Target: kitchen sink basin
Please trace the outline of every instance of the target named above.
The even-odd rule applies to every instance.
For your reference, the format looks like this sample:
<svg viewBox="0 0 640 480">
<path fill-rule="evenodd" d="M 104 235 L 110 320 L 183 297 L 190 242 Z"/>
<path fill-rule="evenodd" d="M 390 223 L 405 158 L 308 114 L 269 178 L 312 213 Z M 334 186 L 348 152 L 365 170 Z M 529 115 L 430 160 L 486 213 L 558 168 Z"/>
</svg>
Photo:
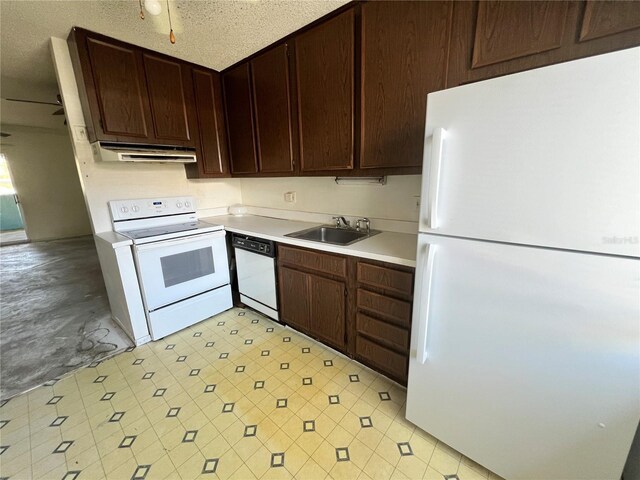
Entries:
<svg viewBox="0 0 640 480">
<path fill-rule="evenodd" d="M 370 237 L 381 232 L 373 229 L 369 233 L 343 228 L 338 228 L 330 226 L 321 226 L 287 234 L 284 236 L 294 238 L 338 245 L 349 245 L 356 242 Z"/>
</svg>

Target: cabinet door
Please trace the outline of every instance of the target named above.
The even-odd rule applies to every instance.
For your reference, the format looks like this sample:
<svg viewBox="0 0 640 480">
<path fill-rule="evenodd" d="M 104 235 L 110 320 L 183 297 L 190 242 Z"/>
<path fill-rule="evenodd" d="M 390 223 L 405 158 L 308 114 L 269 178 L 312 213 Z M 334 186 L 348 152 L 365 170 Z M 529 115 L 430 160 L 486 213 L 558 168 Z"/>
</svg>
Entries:
<svg viewBox="0 0 640 480">
<path fill-rule="evenodd" d="M 310 332 L 328 343 L 340 348 L 344 348 L 345 344 L 346 304 L 346 287 L 344 282 L 337 281 L 310 274 L 307 274 L 309 280 L 310 302 Z"/>
<path fill-rule="evenodd" d="M 196 175 L 189 175 L 206 177 L 213 176 L 224 176 L 228 174 L 228 156 L 222 110 L 221 87 L 219 76 L 215 71 L 193 68 L 192 73 L 193 86 L 197 120 L 197 144 L 198 162 Z"/>
<path fill-rule="evenodd" d="M 254 99 L 254 108 L 256 123 L 256 138 L 259 162 L 260 172 L 277 173 L 285 173 L 292 172 L 294 168 L 293 157 L 288 64 L 288 47 L 286 43 L 270 50 L 251 61 Z"/>
<path fill-rule="evenodd" d="M 479 2 L 476 24 L 475 40 L 472 61 L 472 69 L 559 48 L 565 33 L 565 22 L 568 10 L 568 1 L 483 2 Z"/>
<path fill-rule="evenodd" d="M 296 37 L 295 42 L 295 49 L 301 165 L 302 172 L 353 169 L 354 95 L 354 14 L 352 9 Z"/>
<path fill-rule="evenodd" d="M 186 65 L 177 60 L 173 60 L 143 52 L 143 58 L 155 135 L 156 140 L 162 143 L 194 146 L 195 142 L 191 135 L 189 117 L 192 99 L 185 88 L 185 73 Z"/>
<path fill-rule="evenodd" d="M 310 327 L 309 322 L 310 305 L 309 288 L 309 275 L 286 267 L 279 267 L 280 312 L 282 321 L 285 323 L 303 331 L 308 332 Z"/>
<path fill-rule="evenodd" d="M 447 80 L 447 87 L 454 87 L 459 85 L 589 56 L 597 55 L 640 45 L 640 10 L 637 2 L 615 1 L 568 1 L 496 1 L 453 2 L 452 29 Z"/>
<path fill-rule="evenodd" d="M 223 77 L 225 111 L 231 169 L 233 174 L 258 173 L 258 168 L 254 138 L 254 127 L 253 120 L 249 63 L 244 63 L 225 73 Z"/>
<path fill-rule="evenodd" d="M 90 106 L 97 106 L 97 113 L 92 107 L 91 112 L 96 138 L 100 140 L 126 140 L 142 142 L 153 136 L 147 93 L 147 89 L 139 52 L 125 45 L 108 43 L 103 40 L 87 37 L 86 41 L 88 57 L 93 78 L 88 78 L 85 70 L 84 83 L 89 96 Z M 79 43 L 78 48 L 83 48 Z M 86 58 L 81 53 L 81 58 Z"/>
<path fill-rule="evenodd" d="M 580 41 L 585 41 L 607 36 L 640 28 L 640 5 L 635 1 L 587 0 L 585 8 L 580 33 Z"/>
<path fill-rule="evenodd" d="M 392 1 L 381 1 L 362 4 L 361 77 L 362 103 L 360 168 L 401 167 L 421 166 L 424 138 L 424 130 L 427 93 L 445 88 L 449 23 L 451 3 L 434 1 L 407 1 L 400 3 Z"/>
</svg>

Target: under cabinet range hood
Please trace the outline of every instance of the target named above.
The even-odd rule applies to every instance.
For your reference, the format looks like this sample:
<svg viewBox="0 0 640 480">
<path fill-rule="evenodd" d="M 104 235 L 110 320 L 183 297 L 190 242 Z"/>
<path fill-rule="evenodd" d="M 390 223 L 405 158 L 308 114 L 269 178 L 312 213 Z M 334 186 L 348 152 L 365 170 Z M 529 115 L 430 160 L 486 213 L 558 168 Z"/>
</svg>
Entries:
<svg viewBox="0 0 640 480">
<path fill-rule="evenodd" d="M 111 162 L 134 162 L 157 163 L 196 163 L 196 154 L 194 148 L 184 148 L 171 146 L 134 144 L 103 142 L 94 142 L 92 145 L 92 153 L 96 161 Z"/>
</svg>

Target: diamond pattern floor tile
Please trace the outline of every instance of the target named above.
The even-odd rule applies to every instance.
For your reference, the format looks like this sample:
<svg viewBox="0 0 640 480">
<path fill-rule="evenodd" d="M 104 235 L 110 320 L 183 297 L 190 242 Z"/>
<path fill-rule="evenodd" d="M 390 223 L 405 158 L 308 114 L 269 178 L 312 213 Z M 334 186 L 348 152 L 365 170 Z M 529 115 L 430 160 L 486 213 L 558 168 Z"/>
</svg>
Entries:
<svg viewBox="0 0 640 480">
<path fill-rule="evenodd" d="M 69 480 L 117 478 L 150 480 L 154 478 L 367 479 L 413 478 L 474 480 L 499 478 L 492 473 L 404 420 L 405 389 L 329 348 L 249 310 L 235 308 L 164 339 L 126 351 L 0 404 L 0 457 L 3 473 L 16 478 L 63 478 Z"/>
</svg>

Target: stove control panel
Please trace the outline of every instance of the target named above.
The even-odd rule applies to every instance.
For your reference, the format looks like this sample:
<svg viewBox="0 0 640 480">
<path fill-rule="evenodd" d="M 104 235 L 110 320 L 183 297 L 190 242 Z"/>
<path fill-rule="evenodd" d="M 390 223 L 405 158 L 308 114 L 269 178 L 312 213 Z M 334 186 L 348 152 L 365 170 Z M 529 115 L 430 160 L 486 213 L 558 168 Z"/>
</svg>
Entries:
<svg viewBox="0 0 640 480">
<path fill-rule="evenodd" d="M 232 243 L 233 247 L 270 257 L 275 257 L 275 245 L 273 241 L 253 237 L 234 233 L 232 237 Z"/>
<path fill-rule="evenodd" d="M 138 199 L 108 201 L 112 219 L 114 221 L 139 219 L 181 214 L 195 213 L 196 209 L 195 199 L 190 196 L 184 196 L 180 197 L 169 197 Z"/>
</svg>

